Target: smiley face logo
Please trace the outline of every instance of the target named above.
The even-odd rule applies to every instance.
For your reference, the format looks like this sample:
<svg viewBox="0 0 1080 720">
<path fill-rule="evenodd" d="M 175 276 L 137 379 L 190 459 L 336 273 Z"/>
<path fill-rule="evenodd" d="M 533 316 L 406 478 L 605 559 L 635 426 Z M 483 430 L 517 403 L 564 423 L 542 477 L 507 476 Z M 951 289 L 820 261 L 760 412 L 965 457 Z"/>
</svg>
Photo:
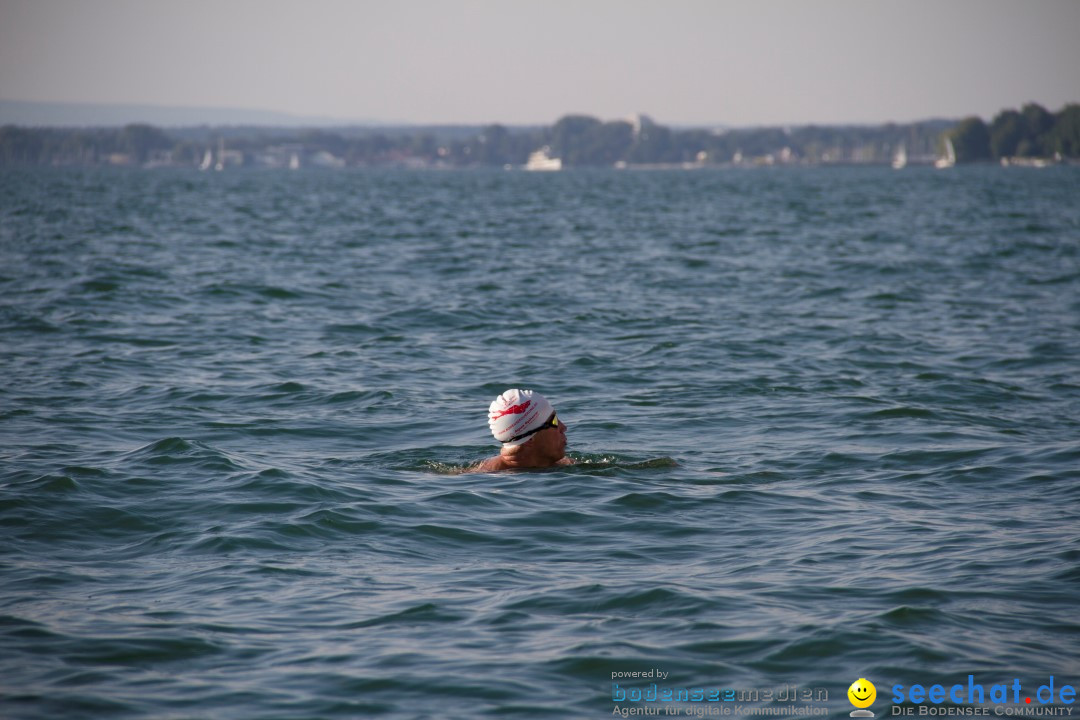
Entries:
<svg viewBox="0 0 1080 720">
<path fill-rule="evenodd" d="M 850 702 L 857 708 L 866 708 L 873 704 L 876 698 L 876 688 L 871 682 L 864 678 L 858 678 L 848 689 L 848 697 Z"/>
</svg>

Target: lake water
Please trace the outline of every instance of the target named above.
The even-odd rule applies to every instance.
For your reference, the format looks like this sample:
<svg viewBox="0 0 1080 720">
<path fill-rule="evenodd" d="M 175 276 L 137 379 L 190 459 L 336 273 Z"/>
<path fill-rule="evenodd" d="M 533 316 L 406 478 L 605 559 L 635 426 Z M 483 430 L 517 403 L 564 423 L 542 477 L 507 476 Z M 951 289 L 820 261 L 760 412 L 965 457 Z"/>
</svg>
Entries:
<svg viewBox="0 0 1080 720">
<path fill-rule="evenodd" d="M 807 168 L 684 172 L 235 172 L 9 169 L 0 172 L 0 710 L 3 718 L 603 718 L 619 707 L 662 708 L 662 703 L 615 701 L 628 688 L 826 689 L 828 717 L 848 717 L 847 686 L 862 676 L 878 685 L 877 716 L 888 716 L 892 685 L 978 683 L 1080 683 L 1080 167 L 950 169 Z M 489 401 L 510 386 L 542 391 L 567 424 L 572 467 L 529 473 L 459 475 L 459 470 L 498 451 L 485 423 Z M 613 679 L 614 673 L 667 672 L 665 679 Z"/>
</svg>

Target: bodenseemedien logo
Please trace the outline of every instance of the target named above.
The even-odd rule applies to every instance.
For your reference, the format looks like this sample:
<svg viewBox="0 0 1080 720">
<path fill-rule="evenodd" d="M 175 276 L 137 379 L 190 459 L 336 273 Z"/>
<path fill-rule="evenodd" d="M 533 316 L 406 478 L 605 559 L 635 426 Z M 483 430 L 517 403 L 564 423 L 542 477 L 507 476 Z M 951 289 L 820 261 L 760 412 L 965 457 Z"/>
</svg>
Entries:
<svg viewBox="0 0 1080 720">
<path fill-rule="evenodd" d="M 864 678 L 860 678 L 851 684 L 847 693 L 849 700 L 857 709 L 849 714 L 850 717 L 867 718 L 874 718 L 874 713 L 866 708 L 873 704 L 876 698 L 876 689 L 872 682 Z"/>
</svg>

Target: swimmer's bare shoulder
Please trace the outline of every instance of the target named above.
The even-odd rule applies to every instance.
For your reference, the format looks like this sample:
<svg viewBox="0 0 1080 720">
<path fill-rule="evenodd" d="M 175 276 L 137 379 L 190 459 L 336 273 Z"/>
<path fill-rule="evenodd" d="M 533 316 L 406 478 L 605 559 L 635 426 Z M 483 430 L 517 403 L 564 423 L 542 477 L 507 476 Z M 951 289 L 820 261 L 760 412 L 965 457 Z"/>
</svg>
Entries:
<svg viewBox="0 0 1080 720">
<path fill-rule="evenodd" d="M 506 461 L 503 456 L 499 455 L 487 459 L 462 471 L 462 474 L 477 473 L 492 473 L 515 469 L 529 469 L 514 466 Z M 570 458 L 565 456 L 553 464 L 555 466 L 564 466 L 573 465 L 574 461 Z"/>
<path fill-rule="evenodd" d="M 464 470 L 463 473 L 483 473 L 498 472 L 507 469 L 508 466 L 504 463 L 501 456 L 494 456 Z"/>
</svg>

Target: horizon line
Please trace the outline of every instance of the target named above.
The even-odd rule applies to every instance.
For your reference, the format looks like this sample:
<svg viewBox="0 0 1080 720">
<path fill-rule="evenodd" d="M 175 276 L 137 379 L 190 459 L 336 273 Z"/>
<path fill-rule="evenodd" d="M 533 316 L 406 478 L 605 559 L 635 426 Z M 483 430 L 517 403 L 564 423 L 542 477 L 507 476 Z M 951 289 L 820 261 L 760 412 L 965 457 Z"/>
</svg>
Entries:
<svg viewBox="0 0 1080 720">
<path fill-rule="evenodd" d="M 581 111 L 566 111 L 547 121 L 512 121 L 422 120 L 359 118 L 344 118 L 322 115 L 305 115 L 283 111 L 238 107 L 106 102 L 25 100 L 0 97 L 0 125 L 48 127 L 111 127 L 142 123 L 169 128 L 216 127 L 266 127 L 270 128 L 365 127 L 482 127 L 496 125 L 508 127 L 541 127 L 553 125 L 560 119 L 571 116 L 593 117 L 604 122 L 612 122 L 642 116 L 653 118 L 653 114 L 639 111 L 609 118 L 600 114 Z M 818 126 L 845 127 L 866 127 L 890 125 L 910 125 L 938 122 L 956 122 L 972 116 L 987 120 L 977 113 L 966 113 L 958 116 L 930 115 L 908 120 L 857 120 L 736 123 L 717 121 L 676 121 L 654 122 L 658 125 L 676 128 L 746 129 L 757 128 L 784 128 Z M 70 121 L 54 117 L 29 118 L 25 116 L 50 111 L 54 113 L 75 108 L 113 114 L 113 118 Z M 119 113 L 176 113 L 190 117 L 169 119 L 124 118 L 114 117 Z M 237 115 L 241 117 L 207 118 L 191 117 L 198 114 Z M 1064 102 L 1061 109 L 1046 108 L 1051 112 L 1058 112 L 1074 102 Z M 9 113 L 17 116 L 23 113 L 24 118 L 6 119 Z M 1042 104 L 1035 101 L 1027 101 L 1020 106 L 1028 104 Z M 998 111 L 1020 109 L 1007 107 Z"/>
</svg>

